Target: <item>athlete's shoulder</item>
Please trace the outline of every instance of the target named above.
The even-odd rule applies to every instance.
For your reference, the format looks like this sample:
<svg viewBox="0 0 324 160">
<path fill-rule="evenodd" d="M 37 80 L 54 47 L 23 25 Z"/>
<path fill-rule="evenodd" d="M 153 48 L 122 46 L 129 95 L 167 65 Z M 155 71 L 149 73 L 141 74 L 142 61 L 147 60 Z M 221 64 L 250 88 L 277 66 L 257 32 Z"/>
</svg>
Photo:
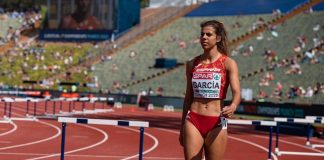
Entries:
<svg viewBox="0 0 324 160">
<path fill-rule="evenodd" d="M 195 65 L 197 65 L 197 61 L 199 60 L 200 55 L 197 56 L 192 58 L 187 61 L 186 60 L 185 66 L 186 64 L 186 71 L 187 73 L 191 72 Z"/>
<path fill-rule="evenodd" d="M 237 68 L 237 64 L 235 60 L 230 57 L 227 56 L 226 60 L 225 61 L 225 65 L 227 69 L 230 69 L 234 67 L 235 68 Z"/>
</svg>

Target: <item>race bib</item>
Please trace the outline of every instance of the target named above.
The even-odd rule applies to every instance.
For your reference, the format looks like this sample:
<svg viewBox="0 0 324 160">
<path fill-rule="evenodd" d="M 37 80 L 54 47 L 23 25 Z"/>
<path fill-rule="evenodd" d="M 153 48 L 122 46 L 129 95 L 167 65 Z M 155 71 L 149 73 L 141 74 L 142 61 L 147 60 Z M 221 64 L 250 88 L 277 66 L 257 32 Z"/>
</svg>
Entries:
<svg viewBox="0 0 324 160">
<path fill-rule="evenodd" d="M 194 72 L 192 79 L 192 83 L 194 95 L 194 97 L 201 98 L 218 98 L 220 97 L 221 81 L 221 75 L 220 73 L 206 72 L 196 72 L 195 74 Z"/>
</svg>

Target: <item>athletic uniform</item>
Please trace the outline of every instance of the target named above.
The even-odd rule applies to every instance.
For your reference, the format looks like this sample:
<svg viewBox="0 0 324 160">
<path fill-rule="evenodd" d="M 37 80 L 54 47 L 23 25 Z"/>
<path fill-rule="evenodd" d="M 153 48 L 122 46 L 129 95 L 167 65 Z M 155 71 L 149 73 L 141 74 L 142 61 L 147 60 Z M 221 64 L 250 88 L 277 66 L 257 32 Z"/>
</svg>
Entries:
<svg viewBox="0 0 324 160">
<path fill-rule="evenodd" d="M 192 73 L 192 80 L 193 94 L 194 98 L 222 99 L 226 98 L 227 89 L 229 85 L 229 80 L 227 72 L 226 73 L 225 62 L 228 56 L 222 55 L 214 62 L 209 64 L 202 64 L 200 61 L 200 55 L 194 59 Z M 199 131 L 204 138 L 210 130 L 220 125 L 221 121 L 221 117 L 217 116 L 210 116 L 200 115 L 189 110 L 186 119 L 192 123 Z"/>
</svg>

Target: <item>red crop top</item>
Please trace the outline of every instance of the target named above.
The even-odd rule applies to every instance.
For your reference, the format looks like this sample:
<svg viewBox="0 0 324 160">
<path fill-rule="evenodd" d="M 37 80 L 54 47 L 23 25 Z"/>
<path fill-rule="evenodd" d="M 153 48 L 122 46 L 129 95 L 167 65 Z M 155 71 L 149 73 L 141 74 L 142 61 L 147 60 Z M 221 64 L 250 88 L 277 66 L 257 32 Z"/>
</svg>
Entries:
<svg viewBox="0 0 324 160">
<path fill-rule="evenodd" d="M 202 64 L 200 60 L 199 56 L 194 59 L 192 73 L 192 83 L 194 98 L 210 98 L 225 99 L 229 83 L 228 77 L 225 66 L 225 62 L 228 56 L 222 55 L 215 62 L 208 64 Z"/>
</svg>

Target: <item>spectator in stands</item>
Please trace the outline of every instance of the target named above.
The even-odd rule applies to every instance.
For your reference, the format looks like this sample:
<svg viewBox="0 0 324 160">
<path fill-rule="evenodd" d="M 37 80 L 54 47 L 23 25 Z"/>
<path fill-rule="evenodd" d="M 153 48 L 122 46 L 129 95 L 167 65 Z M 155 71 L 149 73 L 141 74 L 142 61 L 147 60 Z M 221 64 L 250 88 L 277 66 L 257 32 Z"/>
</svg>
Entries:
<svg viewBox="0 0 324 160">
<path fill-rule="evenodd" d="M 164 58 L 166 53 L 166 52 L 164 48 L 160 48 L 156 54 L 157 58 Z"/>
<path fill-rule="evenodd" d="M 232 28 L 241 28 L 242 26 L 237 20 L 233 25 L 232 23 Z"/>
<path fill-rule="evenodd" d="M 186 42 L 185 41 L 181 41 L 179 42 L 179 46 L 181 49 L 185 49 L 186 47 Z"/>
<path fill-rule="evenodd" d="M 298 36 L 297 38 L 298 44 L 301 48 L 305 48 L 306 46 L 307 38 L 304 36 Z"/>
<path fill-rule="evenodd" d="M 275 9 L 272 11 L 272 15 L 275 17 L 282 15 L 281 14 L 281 10 L 279 9 Z"/>
<path fill-rule="evenodd" d="M 161 86 L 157 88 L 156 91 L 156 95 L 158 96 L 162 96 L 164 90 Z"/>
<path fill-rule="evenodd" d="M 290 88 L 288 92 L 287 93 L 287 97 L 290 99 L 296 98 L 297 96 L 297 87 L 294 87 L 294 85 L 290 85 Z"/>
<path fill-rule="evenodd" d="M 129 54 L 130 59 L 131 58 L 134 58 L 137 54 L 134 50 L 131 50 Z"/>
<path fill-rule="evenodd" d="M 15 29 L 11 26 L 10 26 L 7 31 L 7 36 L 6 34 L 7 41 L 11 41 L 13 38 L 15 31 Z"/>
<path fill-rule="evenodd" d="M 313 91 L 315 95 L 319 93 L 320 93 L 322 87 L 320 83 L 318 81 L 314 87 Z"/>
<path fill-rule="evenodd" d="M 3 39 L 0 35 L 0 46 L 4 44 L 5 44 L 5 42 L 4 37 Z"/>
<path fill-rule="evenodd" d="M 268 49 L 265 48 L 265 53 L 264 51 L 265 58 L 268 63 L 270 63 L 274 61 L 277 61 L 278 59 L 277 54 L 274 50 Z"/>
<path fill-rule="evenodd" d="M 121 85 L 119 81 L 114 81 L 113 83 L 113 87 L 115 90 L 119 90 L 121 87 Z"/>
<path fill-rule="evenodd" d="M 266 97 L 267 99 L 267 97 L 266 93 L 262 90 L 259 90 L 259 93 L 257 95 L 257 101 L 262 102 L 266 101 L 265 100 Z"/>
<path fill-rule="evenodd" d="M 134 80 L 135 78 L 135 72 L 136 71 L 132 70 L 130 76 L 130 80 Z"/>
<path fill-rule="evenodd" d="M 75 0 L 76 6 L 75 12 L 69 15 L 65 16 L 64 16 L 59 27 L 59 28 L 68 29 L 87 30 L 100 29 L 104 29 L 103 25 L 102 24 L 95 16 L 91 15 L 90 10 L 91 5 L 91 1 L 89 0 Z"/>
<path fill-rule="evenodd" d="M 297 53 L 301 52 L 301 48 L 300 45 L 295 45 L 293 49 L 294 52 Z"/>
<path fill-rule="evenodd" d="M 313 96 L 314 94 L 314 90 L 309 86 L 308 85 L 305 95 L 305 97 L 309 98 Z"/>
<path fill-rule="evenodd" d="M 286 71 L 286 74 L 302 74 L 301 68 L 299 64 L 297 62 L 297 58 L 295 55 L 291 60 L 290 64 L 290 68 Z"/>
<path fill-rule="evenodd" d="M 280 100 L 282 100 L 283 88 L 282 84 L 279 82 L 278 81 L 274 90 L 270 96 L 270 98 L 274 98 L 274 99 L 282 101 Z"/>
<path fill-rule="evenodd" d="M 227 142 L 226 118 L 232 117 L 240 101 L 240 86 L 238 68 L 236 62 L 228 56 L 227 34 L 223 24 L 215 20 L 212 20 L 201 23 L 201 30 L 200 41 L 203 52 L 201 55 L 197 56 L 186 64 L 187 85 L 182 118 L 179 140 L 184 149 L 185 159 L 202 159 L 202 154 L 204 149 L 206 159 L 220 160 L 223 159 Z M 231 85 L 233 98 L 231 103 L 227 106 L 223 106 L 223 101 L 226 96 L 228 85 Z"/>
<path fill-rule="evenodd" d="M 305 51 L 301 61 L 301 63 L 304 63 L 305 61 L 310 62 L 314 57 L 315 59 L 315 54 L 316 50 L 314 49 L 310 50 L 312 51 Z"/>
</svg>

